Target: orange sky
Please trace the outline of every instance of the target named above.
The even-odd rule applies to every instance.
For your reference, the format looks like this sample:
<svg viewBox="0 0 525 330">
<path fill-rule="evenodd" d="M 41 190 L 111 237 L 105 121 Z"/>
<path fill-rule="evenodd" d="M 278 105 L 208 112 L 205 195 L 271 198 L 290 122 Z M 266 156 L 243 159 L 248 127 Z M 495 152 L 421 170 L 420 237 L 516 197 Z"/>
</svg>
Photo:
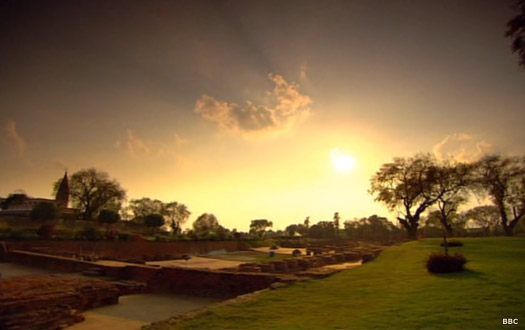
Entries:
<svg viewBox="0 0 525 330">
<path fill-rule="evenodd" d="M 251 219 L 268 218 L 279 230 L 310 216 L 313 222 L 330 219 L 338 211 L 344 220 L 376 213 L 394 218 L 368 194 L 370 176 L 384 163 L 396 156 L 410 156 L 417 152 L 434 152 L 438 156 L 453 155 L 462 160 L 471 160 L 486 152 L 524 154 L 525 76 L 504 37 L 505 23 L 513 15 L 506 1 L 417 1 L 396 1 L 372 4 L 363 1 L 211 2 L 118 1 L 62 2 L 58 6 L 9 0 L 1 5 L 7 14 L 1 24 L 0 47 L 0 153 L 0 196 L 4 197 L 18 188 L 35 197 L 50 197 L 52 183 L 67 169 L 70 173 L 93 166 L 118 179 L 130 198 L 148 197 L 185 203 L 192 213 L 190 223 L 203 212 L 215 213 L 222 225 L 247 231 Z M 336 170 L 331 156 L 334 149 L 355 159 L 355 167 L 345 174 Z"/>
</svg>

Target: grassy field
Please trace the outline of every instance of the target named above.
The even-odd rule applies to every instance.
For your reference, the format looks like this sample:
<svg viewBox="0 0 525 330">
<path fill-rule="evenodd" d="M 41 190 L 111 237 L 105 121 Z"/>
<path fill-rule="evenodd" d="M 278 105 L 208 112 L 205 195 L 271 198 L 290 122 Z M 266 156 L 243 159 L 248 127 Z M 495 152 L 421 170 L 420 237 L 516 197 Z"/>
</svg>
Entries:
<svg viewBox="0 0 525 330">
<path fill-rule="evenodd" d="M 341 272 L 329 278 L 299 283 L 283 289 L 263 292 L 250 301 L 214 307 L 189 320 L 173 324 L 166 322 L 156 325 L 155 329 L 495 329 L 503 327 L 502 318 L 521 318 L 520 324 L 512 328 L 525 328 L 525 238 L 468 238 L 462 239 L 465 247 L 451 248 L 451 252 L 460 251 L 468 258 L 467 271 L 455 274 L 435 275 L 427 273 L 424 263 L 429 252 L 440 251 L 439 240 L 431 239 L 412 242 L 388 248 L 375 261 L 358 268 Z"/>
</svg>

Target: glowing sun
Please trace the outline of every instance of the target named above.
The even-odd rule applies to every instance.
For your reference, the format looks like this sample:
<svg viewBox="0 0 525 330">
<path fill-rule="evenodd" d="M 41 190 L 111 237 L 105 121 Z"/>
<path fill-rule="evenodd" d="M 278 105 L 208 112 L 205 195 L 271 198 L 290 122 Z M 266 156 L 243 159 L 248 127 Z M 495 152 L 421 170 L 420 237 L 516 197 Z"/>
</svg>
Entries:
<svg viewBox="0 0 525 330">
<path fill-rule="evenodd" d="M 339 150 L 339 148 L 335 148 L 331 150 L 331 155 L 332 163 L 334 167 L 337 172 L 344 173 L 349 172 L 354 169 L 356 162 L 355 158 L 346 153 Z"/>
</svg>

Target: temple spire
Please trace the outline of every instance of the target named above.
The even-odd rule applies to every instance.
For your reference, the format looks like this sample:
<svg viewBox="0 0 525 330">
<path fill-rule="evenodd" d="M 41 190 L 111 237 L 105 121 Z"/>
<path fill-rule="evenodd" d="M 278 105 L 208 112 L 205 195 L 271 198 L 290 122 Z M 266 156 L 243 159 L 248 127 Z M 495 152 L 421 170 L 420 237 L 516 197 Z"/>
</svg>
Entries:
<svg viewBox="0 0 525 330">
<path fill-rule="evenodd" d="M 56 201 L 56 205 L 60 208 L 66 208 L 68 207 L 69 197 L 69 192 L 70 194 L 68 180 L 67 171 L 66 171 L 58 189 L 55 200 Z"/>
</svg>

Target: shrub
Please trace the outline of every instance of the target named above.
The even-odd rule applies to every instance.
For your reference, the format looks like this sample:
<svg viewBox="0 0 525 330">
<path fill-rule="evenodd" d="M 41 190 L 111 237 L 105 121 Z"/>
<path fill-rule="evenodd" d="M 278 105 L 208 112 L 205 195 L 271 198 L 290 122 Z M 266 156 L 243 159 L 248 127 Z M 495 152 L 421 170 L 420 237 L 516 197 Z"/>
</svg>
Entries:
<svg viewBox="0 0 525 330">
<path fill-rule="evenodd" d="M 298 249 L 296 249 L 292 251 L 292 256 L 296 257 L 301 255 L 301 251 Z"/>
<path fill-rule="evenodd" d="M 95 241 L 102 239 L 103 237 L 102 233 L 99 232 L 96 228 L 92 227 L 88 227 L 84 229 L 77 232 L 75 236 L 76 239 L 84 240 Z"/>
<path fill-rule="evenodd" d="M 51 239 L 52 237 L 55 232 L 55 225 L 53 224 L 42 224 L 37 230 L 36 232 L 39 238 L 44 239 Z"/>
<path fill-rule="evenodd" d="M 273 245 L 269 248 L 272 250 L 276 250 L 280 248 L 276 245 Z"/>
<path fill-rule="evenodd" d="M 428 271 L 432 273 L 442 273 L 459 272 L 463 270 L 464 265 L 467 261 L 465 257 L 461 254 L 457 253 L 458 254 L 451 255 L 440 253 L 432 253 L 428 258 L 426 262 L 426 266 Z"/>
<path fill-rule="evenodd" d="M 460 241 L 454 240 L 450 240 L 452 241 L 447 241 L 447 246 L 450 247 L 456 247 L 463 246 L 463 243 Z M 444 245 L 443 241 L 440 245 L 441 246 L 443 247 Z"/>
</svg>

